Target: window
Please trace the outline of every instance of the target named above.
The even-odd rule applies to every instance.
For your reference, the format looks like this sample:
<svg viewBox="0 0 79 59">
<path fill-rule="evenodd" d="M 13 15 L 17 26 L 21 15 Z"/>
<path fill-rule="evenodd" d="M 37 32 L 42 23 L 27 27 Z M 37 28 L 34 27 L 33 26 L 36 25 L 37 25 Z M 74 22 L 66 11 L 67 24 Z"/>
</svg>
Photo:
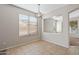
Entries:
<svg viewBox="0 0 79 59">
<path fill-rule="evenodd" d="M 56 15 L 54 19 L 56 22 L 56 32 L 62 32 L 62 26 L 63 20 L 62 16 L 58 16 L 57 18 Z"/>
<path fill-rule="evenodd" d="M 63 20 L 62 16 L 54 16 L 51 18 L 44 19 L 44 32 L 52 32 L 50 33 L 55 32 L 62 32 L 62 26 Z"/>
<path fill-rule="evenodd" d="M 57 21 L 56 27 L 56 31 L 59 32 L 63 31 L 62 30 L 62 25 L 61 21 Z"/>
<path fill-rule="evenodd" d="M 19 15 L 19 35 L 24 35 L 35 34 L 37 31 L 37 18 L 32 16 L 28 16 L 20 14 Z"/>
<path fill-rule="evenodd" d="M 29 33 L 32 34 L 37 32 L 37 18 L 35 17 L 30 16 L 29 25 L 29 30 L 30 28 Z"/>
<path fill-rule="evenodd" d="M 24 35 L 28 34 L 28 16 L 20 14 L 19 15 L 19 35 Z"/>
</svg>

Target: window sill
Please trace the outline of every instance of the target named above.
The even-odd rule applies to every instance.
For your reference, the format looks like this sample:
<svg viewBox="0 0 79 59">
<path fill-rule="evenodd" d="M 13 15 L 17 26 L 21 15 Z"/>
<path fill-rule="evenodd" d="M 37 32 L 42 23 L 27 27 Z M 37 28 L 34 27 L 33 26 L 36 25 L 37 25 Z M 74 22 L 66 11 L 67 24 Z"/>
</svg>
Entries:
<svg viewBox="0 0 79 59">
<path fill-rule="evenodd" d="M 32 33 L 30 34 L 20 34 L 19 37 L 30 36 L 35 36 L 39 34 L 36 33 Z"/>
<path fill-rule="evenodd" d="M 29 36 L 28 35 L 28 34 L 20 34 L 19 37 Z"/>
</svg>

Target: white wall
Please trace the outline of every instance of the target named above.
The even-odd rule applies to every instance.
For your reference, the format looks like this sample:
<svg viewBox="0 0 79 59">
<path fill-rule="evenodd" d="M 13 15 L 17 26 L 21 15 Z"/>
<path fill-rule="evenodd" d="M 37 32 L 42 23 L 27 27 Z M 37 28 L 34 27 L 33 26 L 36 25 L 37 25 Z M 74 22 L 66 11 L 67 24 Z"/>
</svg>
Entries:
<svg viewBox="0 0 79 59">
<path fill-rule="evenodd" d="M 55 16 L 59 16 L 57 15 L 62 16 L 63 16 L 63 31 L 60 33 L 51 33 L 43 32 L 42 34 L 42 39 L 52 43 L 54 43 L 61 46 L 66 47 L 68 48 L 69 46 L 69 36 L 68 32 L 69 34 L 68 29 L 68 13 L 78 8 L 79 8 L 79 5 L 75 5 L 77 4 L 73 5 L 68 5 L 64 7 L 60 8 L 50 12 L 51 13 L 46 13 L 48 14 L 44 15 L 43 19 L 44 18 Z M 41 30 L 43 31 L 43 29 Z M 42 25 L 42 27 L 43 27 L 43 26 Z"/>
<path fill-rule="evenodd" d="M 35 13 L 33 13 L 29 11 L 19 8 L 16 7 L 11 5 L 5 5 L 7 4 L 3 5 L 0 5 L 0 50 L 3 49 L 12 47 L 20 45 L 25 43 L 26 44 L 30 42 L 35 41 L 40 39 L 40 31 L 39 29 L 39 33 L 35 35 L 25 36 L 23 36 L 19 37 L 19 16 L 17 15 L 21 14 L 35 16 Z M 40 22 L 40 18 L 39 20 L 38 27 L 39 25 L 38 29 L 40 26 L 39 27 Z"/>
</svg>

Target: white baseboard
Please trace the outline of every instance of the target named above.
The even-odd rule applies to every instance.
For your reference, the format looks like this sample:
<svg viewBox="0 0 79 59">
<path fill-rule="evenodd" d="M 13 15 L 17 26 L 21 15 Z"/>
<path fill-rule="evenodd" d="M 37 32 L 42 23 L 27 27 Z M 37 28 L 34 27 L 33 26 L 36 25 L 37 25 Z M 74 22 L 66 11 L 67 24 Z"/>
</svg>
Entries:
<svg viewBox="0 0 79 59">
<path fill-rule="evenodd" d="M 2 49 L 0 49 L 0 51 L 5 50 L 12 48 L 14 48 L 20 46 L 21 46 L 32 43 L 33 42 L 41 40 L 39 39 L 37 40 L 33 40 L 27 43 L 25 42 L 19 44 L 9 47 Z"/>
</svg>

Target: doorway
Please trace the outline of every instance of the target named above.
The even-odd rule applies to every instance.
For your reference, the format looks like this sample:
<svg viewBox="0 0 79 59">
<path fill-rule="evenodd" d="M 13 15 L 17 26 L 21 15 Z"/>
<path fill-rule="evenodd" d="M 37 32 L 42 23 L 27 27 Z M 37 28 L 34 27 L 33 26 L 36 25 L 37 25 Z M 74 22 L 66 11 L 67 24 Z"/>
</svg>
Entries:
<svg viewBox="0 0 79 59">
<path fill-rule="evenodd" d="M 70 46 L 79 46 L 79 9 L 77 9 L 69 13 L 69 36 L 70 42 Z"/>
</svg>

